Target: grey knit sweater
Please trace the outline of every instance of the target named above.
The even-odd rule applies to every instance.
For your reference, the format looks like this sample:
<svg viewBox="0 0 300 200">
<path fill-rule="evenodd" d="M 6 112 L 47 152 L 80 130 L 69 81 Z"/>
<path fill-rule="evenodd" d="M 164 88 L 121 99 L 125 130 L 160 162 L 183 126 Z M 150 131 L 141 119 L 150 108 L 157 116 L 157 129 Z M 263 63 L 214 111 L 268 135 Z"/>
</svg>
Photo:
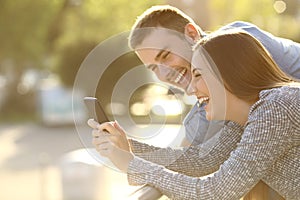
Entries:
<svg viewBox="0 0 300 200">
<path fill-rule="evenodd" d="M 259 100 L 251 107 L 246 125 L 243 127 L 233 122 L 228 122 L 222 130 L 207 142 L 201 145 L 191 147 L 182 149 L 160 148 L 155 147 L 132 140 L 131 141 L 135 158 L 130 162 L 128 172 L 128 180 L 131 185 L 148 184 L 158 188 L 164 194 L 173 199 L 187 200 L 198 199 L 208 200 L 213 199 L 232 200 L 241 198 L 254 187 L 259 180 L 262 180 L 279 193 L 286 199 L 299 199 L 300 195 L 300 87 L 293 87 L 285 86 L 283 87 L 261 91 Z M 213 176 L 206 178 L 199 177 L 215 172 Z"/>
</svg>

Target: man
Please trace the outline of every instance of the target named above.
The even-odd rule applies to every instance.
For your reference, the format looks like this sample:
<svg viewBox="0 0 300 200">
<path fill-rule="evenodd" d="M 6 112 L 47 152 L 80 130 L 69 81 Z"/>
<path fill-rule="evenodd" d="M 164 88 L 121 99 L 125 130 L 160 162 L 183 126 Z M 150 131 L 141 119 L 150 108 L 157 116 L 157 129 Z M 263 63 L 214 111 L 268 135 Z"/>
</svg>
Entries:
<svg viewBox="0 0 300 200">
<path fill-rule="evenodd" d="M 190 66 L 191 50 L 193 45 L 200 39 L 206 35 L 204 31 L 189 17 L 181 11 L 176 8 L 169 6 L 155 6 L 145 11 L 133 25 L 129 39 L 129 45 L 135 52 L 148 69 L 152 70 L 160 80 L 177 87 L 187 92 L 187 88 L 191 79 Z M 297 78 L 300 78 L 300 44 L 291 41 L 286 39 L 275 37 L 273 35 L 262 30 L 250 23 L 242 22 L 234 22 L 220 28 L 227 29 L 239 28 L 249 33 L 258 39 L 270 53 L 279 66 L 287 73 Z M 222 122 L 208 122 L 205 116 L 205 112 L 201 105 L 196 104 L 191 110 L 184 120 L 184 124 L 186 132 L 186 136 L 182 143 L 182 146 L 197 145 L 205 142 L 222 129 Z M 262 194 L 256 194 L 254 189 L 252 193 L 248 194 L 244 199 L 258 196 Z M 276 198 L 281 199 L 276 193 L 271 192 L 272 199 Z M 261 182 L 256 191 L 266 186 Z M 179 33 L 178 37 L 173 31 Z M 181 33 L 185 38 L 180 37 Z"/>
<path fill-rule="evenodd" d="M 191 79 L 190 62 L 192 55 L 192 46 L 200 39 L 206 35 L 194 21 L 181 11 L 171 6 L 154 6 L 146 11 L 138 18 L 131 31 L 129 39 L 129 45 L 136 53 L 141 60 L 149 69 L 153 71 L 160 80 L 187 91 L 187 89 Z M 300 78 L 300 44 L 281 38 L 275 37 L 268 33 L 261 30 L 252 24 L 243 22 L 235 22 L 220 28 L 223 29 L 240 28 L 257 38 L 265 47 L 270 53 L 279 66 L 287 73 L 297 78 Z M 205 112 L 201 105 L 196 104 L 189 113 L 184 121 L 184 125 L 186 130 L 186 137 L 184 145 L 192 144 L 197 145 L 205 143 L 209 144 L 208 140 L 218 133 L 222 127 L 222 122 L 218 122 L 208 123 L 205 116 Z M 133 149 L 138 146 L 133 143 Z"/>
<path fill-rule="evenodd" d="M 186 91 L 191 78 L 190 69 L 190 60 L 192 52 L 191 50 L 196 41 L 197 41 L 206 35 L 204 31 L 189 17 L 181 11 L 176 8 L 167 6 L 154 6 L 147 10 L 139 17 L 134 25 L 133 25 L 129 39 L 129 45 L 136 53 L 140 59 L 149 69 L 153 71 L 160 80 L 167 83 L 182 89 Z M 294 42 L 290 40 L 276 37 L 260 29 L 251 23 L 241 22 L 234 22 L 220 28 L 225 29 L 240 28 L 257 38 L 265 47 L 270 53 L 279 66 L 288 74 L 292 75 L 293 77 L 300 78 L 300 44 Z M 203 108 L 196 104 L 192 109 L 184 120 L 184 124 L 186 131 L 186 137 L 182 144 L 185 146 L 191 143 L 195 145 L 202 143 L 210 138 L 223 127 L 221 122 L 213 122 L 209 124 L 205 117 L 205 112 Z M 183 40 L 180 36 L 176 37 L 173 31 L 186 36 Z"/>
</svg>

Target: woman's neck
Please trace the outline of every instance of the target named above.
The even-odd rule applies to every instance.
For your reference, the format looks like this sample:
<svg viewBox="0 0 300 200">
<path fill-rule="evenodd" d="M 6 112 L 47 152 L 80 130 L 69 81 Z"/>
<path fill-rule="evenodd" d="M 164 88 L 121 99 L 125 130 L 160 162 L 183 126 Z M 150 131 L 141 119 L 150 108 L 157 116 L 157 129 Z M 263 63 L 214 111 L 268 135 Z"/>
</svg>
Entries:
<svg viewBox="0 0 300 200">
<path fill-rule="evenodd" d="M 233 121 L 243 126 L 245 125 L 248 120 L 248 116 L 250 111 L 251 106 L 255 103 L 254 102 L 252 103 L 242 100 L 236 97 L 234 99 L 229 106 L 228 112 L 227 117 L 228 115 L 228 120 Z"/>
</svg>

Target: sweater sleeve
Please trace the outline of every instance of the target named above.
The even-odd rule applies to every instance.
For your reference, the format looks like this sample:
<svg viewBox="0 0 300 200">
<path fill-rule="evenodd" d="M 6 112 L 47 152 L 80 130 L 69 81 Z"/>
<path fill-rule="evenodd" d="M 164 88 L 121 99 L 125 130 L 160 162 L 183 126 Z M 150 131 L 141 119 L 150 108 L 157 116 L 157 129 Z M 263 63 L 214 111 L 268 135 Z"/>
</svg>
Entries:
<svg viewBox="0 0 300 200">
<path fill-rule="evenodd" d="M 155 146 L 144 143 L 138 141 L 133 139 L 129 139 L 130 144 L 131 148 L 131 151 L 135 154 L 140 154 L 144 153 L 151 152 L 161 149 L 160 147 L 155 147 Z"/>
<path fill-rule="evenodd" d="M 149 146 L 145 144 L 137 142 L 133 142 L 133 148 L 137 150 L 133 152 L 139 157 L 149 161 L 163 166 L 171 170 L 191 176 L 204 176 L 212 173 L 216 171 L 219 167 L 229 156 L 231 151 L 235 149 L 237 144 L 240 140 L 243 127 L 233 122 L 229 122 L 227 127 L 226 126 L 212 138 L 206 142 L 202 144 L 196 146 L 192 146 L 185 148 L 180 149 L 164 148 L 160 148 Z"/>
<path fill-rule="evenodd" d="M 128 179 L 129 183 L 135 185 L 147 183 L 161 190 L 166 195 L 175 199 L 203 199 L 207 200 L 214 199 L 225 199 L 223 200 L 239 199 L 249 191 L 256 183 L 266 175 L 267 171 L 282 154 L 290 147 L 288 138 L 290 133 L 291 124 L 284 110 L 273 102 L 263 102 L 255 107 L 249 115 L 249 119 L 241 139 L 236 148 L 231 153 L 229 158 L 222 164 L 217 172 L 213 176 L 202 180 L 197 177 L 192 177 L 171 171 L 160 165 L 155 164 L 140 158 L 135 158 L 130 162 L 128 172 Z M 194 169 L 195 172 L 202 169 Z"/>
</svg>

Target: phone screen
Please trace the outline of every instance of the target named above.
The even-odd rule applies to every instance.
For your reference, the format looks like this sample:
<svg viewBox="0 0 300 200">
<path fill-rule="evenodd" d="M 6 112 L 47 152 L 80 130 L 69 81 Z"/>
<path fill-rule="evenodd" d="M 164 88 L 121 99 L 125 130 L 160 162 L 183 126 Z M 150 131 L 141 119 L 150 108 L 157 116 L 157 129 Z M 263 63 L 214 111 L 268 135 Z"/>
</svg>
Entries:
<svg viewBox="0 0 300 200">
<path fill-rule="evenodd" d="M 89 116 L 91 118 L 92 118 L 97 121 L 97 122 L 101 124 L 101 123 L 108 122 L 109 120 L 105 113 L 103 108 L 102 107 L 100 103 L 97 99 L 98 98 L 92 97 L 84 97 L 84 102 L 88 110 Z"/>
</svg>

